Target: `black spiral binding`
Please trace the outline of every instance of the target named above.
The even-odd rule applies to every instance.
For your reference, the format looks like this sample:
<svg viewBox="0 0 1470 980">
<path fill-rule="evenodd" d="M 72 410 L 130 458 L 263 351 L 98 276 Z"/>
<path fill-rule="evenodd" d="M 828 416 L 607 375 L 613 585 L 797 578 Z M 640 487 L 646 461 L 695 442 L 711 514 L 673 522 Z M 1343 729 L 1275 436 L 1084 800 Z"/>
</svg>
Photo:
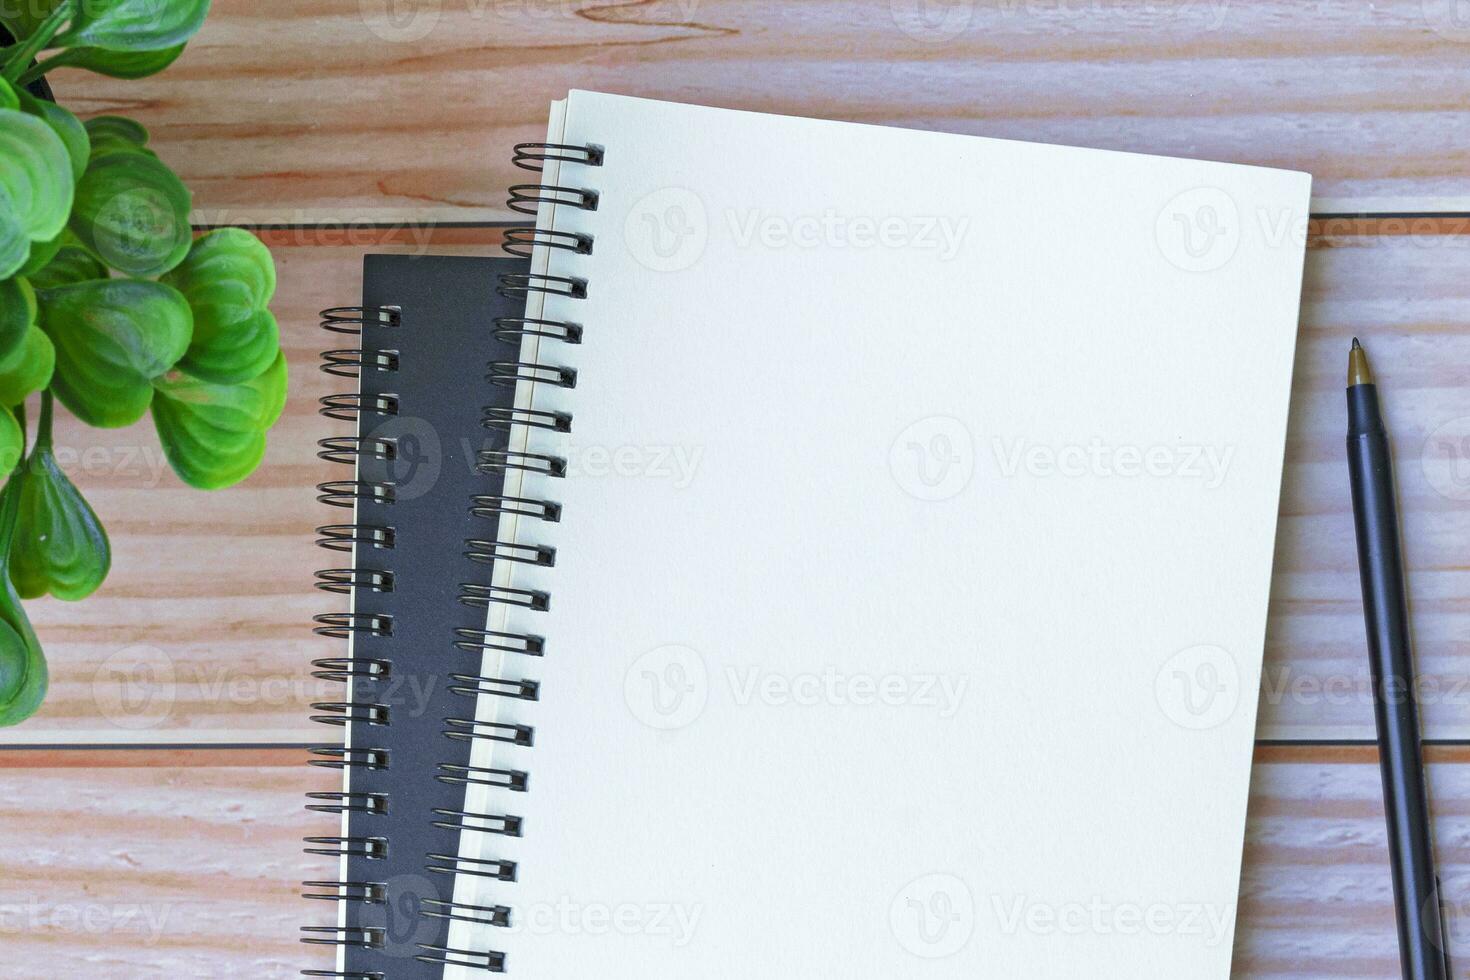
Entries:
<svg viewBox="0 0 1470 980">
<path fill-rule="evenodd" d="M 358 726 L 364 731 L 391 723 L 389 706 L 368 699 L 314 702 L 312 721 L 339 727 Z M 380 683 L 391 677 L 392 663 L 379 658 L 332 657 L 313 660 L 312 677 L 344 684 L 350 692 L 354 683 Z M 393 548 L 394 528 L 355 522 L 322 525 L 316 544 L 327 550 L 352 554 L 358 546 Z M 318 499 L 327 505 L 356 510 L 360 501 L 386 505 L 395 499 L 392 483 L 353 478 L 318 483 Z M 392 618 L 384 614 L 355 610 L 314 616 L 316 634 L 346 640 L 355 635 L 389 636 L 392 632 Z M 357 594 L 392 591 L 392 572 L 356 567 L 335 567 L 316 572 L 317 587 L 330 593 Z M 393 460 L 397 447 L 391 439 L 357 436 L 321 438 L 318 456 L 326 461 L 355 467 L 361 457 Z M 334 377 L 359 378 L 364 370 L 397 371 L 397 353 L 356 348 L 323 351 L 321 371 Z M 330 745 L 310 748 L 310 765 L 335 769 L 386 769 L 390 762 L 386 748 Z M 387 888 L 385 881 L 303 881 L 305 898 L 345 903 L 382 904 Z M 325 813 L 383 815 L 389 810 L 387 794 L 346 791 L 308 793 L 308 810 Z M 362 414 L 397 415 L 397 398 L 388 395 L 368 396 L 353 392 L 322 397 L 319 412 L 329 418 L 356 422 Z M 321 311 L 321 327 L 335 333 L 361 335 L 363 325 L 398 327 L 399 313 L 393 308 L 341 307 Z M 305 837 L 306 854 L 375 859 L 387 856 L 387 839 L 373 836 Z M 384 932 L 376 927 L 302 926 L 302 943 L 376 949 L 384 947 Z M 380 972 L 302 970 L 302 976 L 384 980 Z"/>
<path fill-rule="evenodd" d="M 466 717 L 447 717 L 443 736 L 454 741 L 496 741 L 531 748 L 535 738 L 534 726 L 474 721 L 474 705 L 482 695 L 536 702 L 541 694 L 537 680 L 458 672 L 448 676 L 450 692 L 467 698 Z M 601 146 L 522 142 L 514 148 L 514 164 L 539 173 L 547 160 L 559 163 L 564 177 L 578 168 L 601 166 L 605 155 Z M 595 211 L 599 192 L 581 185 L 537 183 L 510 187 L 509 208 L 533 216 L 542 203 Z M 561 519 L 560 502 L 515 496 L 502 493 L 473 496 L 469 513 L 495 523 L 506 515 L 555 523 Z M 545 638 L 536 634 L 457 628 L 452 641 L 457 648 L 477 655 L 492 651 L 539 657 L 545 654 Z M 466 558 L 488 565 L 503 561 L 553 568 L 556 558 L 555 548 L 485 537 L 466 540 Z M 552 454 L 493 449 L 477 453 L 477 467 L 481 473 L 503 475 L 515 469 L 561 479 L 567 474 L 568 459 Z M 495 318 L 493 328 L 498 339 L 515 343 L 528 336 L 569 344 L 582 343 L 583 327 L 577 322 L 520 316 Z M 489 363 L 487 382 L 508 387 L 524 381 L 570 389 L 576 386 L 577 372 L 563 365 L 499 360 Z M 485 786 L 511 793 L 528 792 L 530 774 L 521 770 L 442 763 L 435 778 L 457 787 Z M 520 837 L 524 817 L 511 813 L 484 813 L 438 808 L 433 811 L 435 827 L 502 837 Z M 573 416 L 561 412 L 486 406 L 481 421 L 488 430 L 507 433 L 517 428 L 570 433 Z M 530 273 L 501 275 L 497 291 L 508 298 L 524 298 L 535 292 L 579 300 L 587 296 L 588 282 L 579 278 Z M 525 259 L 537 247 L 560 249 L 581 255 L 593 254 L 592 236 L 522 227 L 507 230 L 504 247 L 509 254 Z M 538 612 L 548 610 L 551 596 L 543 591 L 464 582 L 458 595 L 461 603 L 487 609 L 495 603 Z M 432 874 L 467 875 L 507 883 L 517 880 L 515 861 L 431 854 L 425 869 Z M 508 972 L 503 951 L 455 948 L 447 944 L 421 944 L 420 961 L 496 973 Z M 437 901 L 426 904 L 426 915 L 496 927 L 510 927 L 512 911 L 506 906 Z"/>
</svg>

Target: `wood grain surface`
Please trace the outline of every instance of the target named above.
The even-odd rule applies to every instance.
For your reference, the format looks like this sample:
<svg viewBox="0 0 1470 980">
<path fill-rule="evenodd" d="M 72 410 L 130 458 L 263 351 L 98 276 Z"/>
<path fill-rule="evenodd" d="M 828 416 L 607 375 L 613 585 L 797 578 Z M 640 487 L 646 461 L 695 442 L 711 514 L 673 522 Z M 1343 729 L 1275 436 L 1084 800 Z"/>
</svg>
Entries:
<svg viewBox="0 0 1470 980">
<path fill-rule="evenodd" d="M 337 342 L 315 325 L 319 308 L 353 301 L 359 292 L 361 258 L 366 250 L 492 252 L 500 232 L 490 229 L 438 229 L 420 246 L 405 231 L 358 231 L 353 235 L 386 244 L 368 246 L 331 231 L 267 231 L 279 264 L 280 286 L 276 305 L 291 369 L 290 398 L 260 471 L 236 488 L 208 494 L 187 489 L 166 469 L 149 423 L 106 434 L 66 420 L 58 425 L 57 444 L 112 533 L 115 567 L 103 590 L 79 605 L 46 600 L 30 605 L 52 665 L 52 693 L 36 718 L 0 734 L 3 743 L 306 742 L 333 734 L 306 721 L 311 700 L 330 700 L 331 687 L 309 678 L 309 659 L 338 652 L 338 643 L 311 635 L 311 615 L 342 607 L 338 597 L 312 589 L 312 572 L 340 557 L 313 547 L 313 527 L 341 517 L 315 501 L 315 483 L 345 475 L 315 456 L 317 438 L 347 430 L 316 413 L 316 399 L 342 385 L 317 369 L 318 351 Z M 1427 735 L 1436 738 L 1470 738 L 1470 567 L 1463 552 L 1470 525 L 1470 236 L 1446 222 L 1423 227 L 1432 234 L 1382 234 L 1381 224 L 1353 225 L 1347 235 L 1326 228 L 1311 241 L 1295 380 L 1259 727 L 1262 738 L 1371 739 L 1373 726 L 1342 441 L 1343 350 L 1355 333 L 1371 344 L 1396 438 Z"/>
<path fill-rule="evenodd" d="M 0 821 L 14 845 L 0 855 L 0 933 L 7 953 L 4 977 L 22 980 L 64 977 L 213 978 L 240 973 L 255 980 L 295 977 L 301 968 L 329 968 L 329 955 L 297 942 L 299 925 L 328 923 L 331 905 L 300 899 L 300 881 L 333 878 L 331 860 L 303 854 L 301 837 L 334 833 L 332 819 L 303 810 L 302 793 L 330 786 L 330 775 L 303 765 L 304 754 L 290 750 L 211 752 L 190 765 L 149 763 L 133 752 L 70 750 L 65 765 L 43 750 L 0 752 Z M 1376 764 L 1371 750 L 1263 749 L 1255 767 L 1237 931 L 1235 977 L 1252 980 L 1371 978 L 1389 980 L 1397 976 L 1391 894 Z M 1451 952 L 1470 961 L 1470 761 L 1465 749 L 1430 753 L 1441 870 L 1449 900 Z"/>
<path fill-rule="evenodd" d="M 259 472 L 233 490 L 207 494 L 184 488 L 164 464 L 149 423 L 105 434 L 61 420 L 57 453 L 111 530 L 115 567 L 105 587 L 83 604 L 29 603 L 52 664 L 52 693 L 38 716 L 1 737 L 0 772 L 0 937 L 5 978 L 292 976 L 330 956 L 296 941 L 298 924 L 329 922 L 331 904 L 300 899 L 300 881 L 332 877 L 332 861 L 302 853 L 301 836 L 334 833 L 334 819 L 302 809 L 304 791 L 336 788 L 336 773 L 304 766 L 298 746 L 340 734 L 306 722 L 309 703 L 337 693 L 309 678 L 309 660 L 341 650 L 308 630 L 311 614 L 340 607 L 337 597 L 311 589 L 312 570 L 333 562 L 312 545 L 313 526 L 341 518 L 315 501 L 314 483 L 344 474 L 315 456 L 317 438 L 346 430 L 316 415 L 316 398 L 343 387 L 317 370 L 317 351 L 335 344 L 315 326 L 319 308 L 357 301 L 362 254 L 373 250 L 492 255 L 500 232 L 470 225 L 503 219 L 510 143 L 541 136 L 547 102 L 573 86 L 748 109 L 1291 167 L 1313 172 L 1317 213 L 1404 215 L 1317 221 L 1309 253 L 1262 688 L 1260 714 L 1234 974 L 1255 980 L 1391 979 L 1398 973 L 1378 771 L 1373 748 L 1327 742 L 1374 738 L 1342 449 L 1342 355 L 1354 333 L 1371 346 L 1395 436 L 1427 736 L 1470 742 L 1470 205 L 1470 15 L 1458 0 L 418 0 L 214 0 L 206 28 L 169 72 L 129 83 L 64 70 L 52 77 L 61 100 L 85 116 L 120 111 L 150 126 L 156 148 L 194 190 L 197 224 L 287 225 L 263 232 L 280 266 L 276 309 L 291 370 L 290 399 Z M 1438 849 L 1461 977 L 1470 963 L 1470 746 L 1429 749 Z"/>
<path fill-rule="evenodd" d="M 737 108 L 1289 167 L 1315 174 L 1316 211 L 1468 211 L 1470 192 L 1464 132 L 1470 127 L 1470 18 L 1457 0 L 874 0 L 302 0 L 287 4 L 216 0 L 204 30 L 172 69 L 154 78 L 120 83 L 64 71 L 54 79 L 61 98 L 86 114 L 124 111 L 152 128 L 157 149 L 193 189 L 201 223 L 470 221 L 504 218 L 503 189 L 512 182 L 507 150 L 514 141 L 542 138 L 548 102 L 577 87 Z"/>
</svg>

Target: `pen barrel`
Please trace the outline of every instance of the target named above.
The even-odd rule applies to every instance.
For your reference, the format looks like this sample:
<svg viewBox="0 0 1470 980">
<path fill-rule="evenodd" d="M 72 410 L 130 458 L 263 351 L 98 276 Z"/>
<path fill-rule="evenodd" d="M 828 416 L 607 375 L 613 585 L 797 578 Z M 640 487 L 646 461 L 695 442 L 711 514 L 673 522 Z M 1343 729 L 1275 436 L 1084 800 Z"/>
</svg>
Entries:
<svg viewBox="0 0 1470 980">
<path fill-rule="evenodd" d="M 1348 387 L 1349 430 L 1347 448 L 1378 740 L 1403 974 L 1406 980 L 1448 980 L 1449 972 L 1436 877 L 1421 745 L 1395 487 L 1390 448 L 1379 411 L 1375 386 L 1368 384 Z"/>
</svg>

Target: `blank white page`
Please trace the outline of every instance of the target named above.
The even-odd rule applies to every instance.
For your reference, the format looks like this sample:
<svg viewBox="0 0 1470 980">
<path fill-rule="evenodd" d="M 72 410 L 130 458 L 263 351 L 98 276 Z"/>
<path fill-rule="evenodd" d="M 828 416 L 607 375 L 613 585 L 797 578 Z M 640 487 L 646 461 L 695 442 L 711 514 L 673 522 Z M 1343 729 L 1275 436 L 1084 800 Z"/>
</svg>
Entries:
<svg viewBox="0 0 1470 980">
<path fill-rule="evenodd" d="M 727 978 L 1225 980 L 1229 973 L 1310 186 L 1302 173 L 699 108 L 576 91 L 553 111 L 551 142 L 605 147 L 604 165 L 561 164 L 545 180 L 598 192 L 597 209 L 543 208 L 541 228 L 591 236 L 592 254 L 541 250 L 547 272 L 586 280 L 586 299 L 554 298 L 529 313 L 583 324 L 584 344 L 527 343 L 522 358 L 576 368 L 575 389 L 523 385 L 522 405 L 574 415 L 569 436 L 532 431 L 523 449 L 567 457 L 565 479 L 527 478 L 511 491 L 562 503 L 560 523 L 522 520 L 505 533 L 555 547 L 555 566 L 502 565 L 502 583 L 551 593 L 550 611 L 499 610 L 492 625 L 546 636 L 545 657 L 491 656 L 487 674 L 538 680 L 539 701 L 482 697 L 481 715 L 535 726 L 533 747 L 479 743 L 474 763 L 529 772 L 528 792 L 472 791 L 469 808 L 524 816 L 521 838 L 465 834 L 464 854 L 517 861 L 518 882 L 460 880 L 460 900 L 511 907 L 509 928 L 456 926 L 451 946 L 505 951 L 508 974 L 538 980 L 723 980 Z"/>
</svg>

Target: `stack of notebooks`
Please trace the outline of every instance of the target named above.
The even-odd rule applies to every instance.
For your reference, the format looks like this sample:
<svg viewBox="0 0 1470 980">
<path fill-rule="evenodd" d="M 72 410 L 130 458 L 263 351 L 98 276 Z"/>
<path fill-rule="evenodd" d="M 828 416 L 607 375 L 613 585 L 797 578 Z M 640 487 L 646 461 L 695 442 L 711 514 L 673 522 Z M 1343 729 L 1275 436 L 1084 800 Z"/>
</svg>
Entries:
<svg viewBox="0 0 1470 980">
<path fill-rule="evenodd" d="M 344 773 L 344 787 L 309 802 L 343 817 L 341 834 L 307 846 L 341 858 L 339 879 L 308 884 L 339 916 L 303 938 L 336 947 L 337 963 L 308 976 L 409 980 L 509 974 L 540 980 L 785 977 L 1225 980 L 1229 974 L 1301 278 L 1309 177 L 1277 170 L 752 114 L 575 91 L 552 107 L 546 140 L 514 149 L 529 176 L 509 202 L 536 222 L 506 233 L 511 259 L 368 257 L 361 306 L 329 311 L 325 326 L 360 333 L 358 346 L 329 351 L 324 367 L 359 383 L 322 407 L 356 429 L 324 440 L 323 454 L 354 466 L 321 495 L 351 510 L 320 536 L 345 559 L 318 583 L 350 599 L 317 625 L 348 647 L 316 668 L 347 692 L 317 710 L 347 736 L 313 758 Z"/>
</svg>

